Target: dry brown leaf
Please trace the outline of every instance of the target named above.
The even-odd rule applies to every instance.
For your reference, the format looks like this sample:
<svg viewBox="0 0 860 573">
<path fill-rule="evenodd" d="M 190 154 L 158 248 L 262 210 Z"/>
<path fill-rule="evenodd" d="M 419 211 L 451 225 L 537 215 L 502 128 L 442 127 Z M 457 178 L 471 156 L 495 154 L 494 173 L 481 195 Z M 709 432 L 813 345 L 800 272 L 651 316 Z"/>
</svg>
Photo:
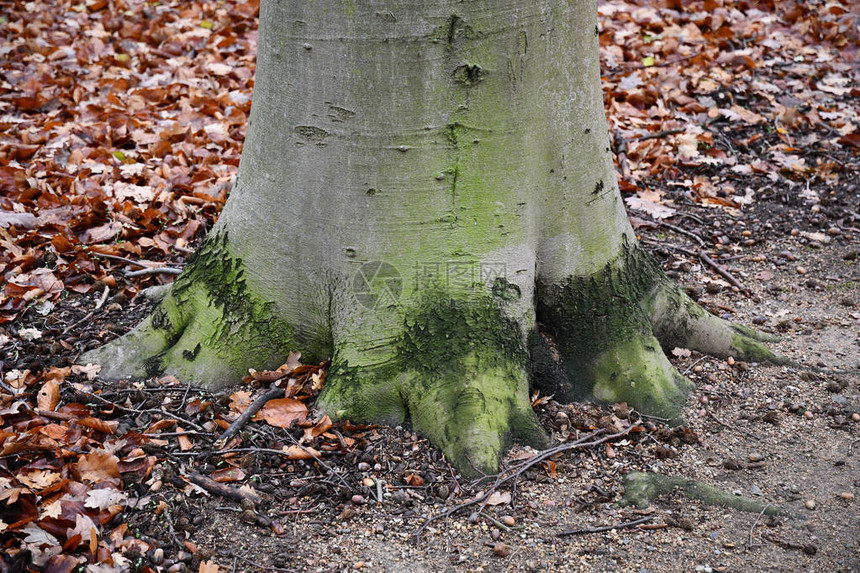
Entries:
<svg viewBox="0 0 860 573">
<path fill-rule="evenodd" d="M 37 407 L 41 410 L 54 411 L 59 402 L 59 386 L 60 382 L 54 378 L 50 378 L 42 386 L 37 396 Z"/>
<path fill-rule="evenodd" d="M 264 420 L 269 424 L 276 427 L 287 428 L 295 422 L 306 419 L 308 412 L 308 408 L 304 403 L 292 398 L 282 398 L 269 401 L 254 417 L 255 420 Z"/>
<path fill-rule="evenodd" d="M 211 472 L 210 477 L 215 481 L 221 483 L 226 483 L 240 481 L 246 478 L 246 473 L 240 468 L 228 467 L 230 468 L 224 468 Z"/>
<path fill-rule="evenodd" d="M 198 573 L 219 573 L 219 568 L 217 564 L 213 561 L 201 561 L 199 567 Z"/>
<path fill-rule="evenodd" d="M 113 454 L 104 450 L 99 450 L 81 456 L 75 465 L 82 481 L 100 482 L 104 481 L 118 483 L 121 477 L 118 465 L 119 459 Z"/>
<path fill-rule="evenodd" d="M 307 447 L 302 447 L 295 445 L 291 445 L 289 446 L 285 446 L 281 449 L 287 454 L 288 459 L 298 460 L 319 458 L 321 455 L 318 451 L 313 448 Z"/>
<path fill-rule="evenodd" d="M 495 506 L 510 503 L 511 499 L 511 494 L 508 492 L 504 492 L 494 491 L 488 498 L 485 505 Z"/>
<path fill-rule="evenodd" d="M 333 424 L 329 416 L 326 415 L 312 427 L 304 430 L 303 440 L 307 441 L 311 441 L 318 436 L 331 429 Z"/>
</svg>

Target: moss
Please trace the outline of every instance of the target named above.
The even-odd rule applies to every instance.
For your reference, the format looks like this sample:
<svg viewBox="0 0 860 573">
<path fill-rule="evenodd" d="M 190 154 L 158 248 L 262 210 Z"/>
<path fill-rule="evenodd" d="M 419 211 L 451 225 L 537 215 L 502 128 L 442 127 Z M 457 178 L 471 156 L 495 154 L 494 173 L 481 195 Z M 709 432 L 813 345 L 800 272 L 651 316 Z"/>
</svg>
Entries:
<svg viewBox="0 0 860 573">
<path fill-rule="evenodd" d="M 411 302 L 403 314 L 402 330 L 395 342 L 392 360 L 386 364 L 360 368 L 336 360 L 320 403 L 329 413 L 357 420 L 401 423 L 408 413 L 415 429 L 428 436 L 460 470 L 470 475 L 495 471 L 500 454 L 514 437 L 536 445 L 547 445 L 546 437 L 529 405 L 526 368 L 528 357 L 520 325 L 505 314 L 500 301 L 488 294 L 450 293 L 440 290 L 425 293 Z"/>
<path fill-rule="evenodd" d="M 619 505 L 624 506 L 632 505 L 641 509 L 647 508 L 660 496 L 676 490 L 689 498 L 700 501 L 708 505 L 732 508 L 742 511 L 774 515 L 785 514 L 784 510 L 774 504 L 766 504 L 752 499 L 734 495 L 703 482 L 683 478 L 652 473 L 634 472 L 629 473 L 624 477 L 625 493 Z"/>
<path fill-rule="evenodd" d="M 401 370 L 414 370 L 430 377 L 462 369 L 464 359 L 468 356 L 478 356 L 477 368 L 493 368 L 505 363 L 519 368 L 526 367 L 528 358 L 519 325 L 505 315 L 499 303 L 489 296 L 480 294 L 453 298 L 441 291 L 424 293 L 404 314 L 404 329 L 397 343 L 397 360 Z"/>
</svg>

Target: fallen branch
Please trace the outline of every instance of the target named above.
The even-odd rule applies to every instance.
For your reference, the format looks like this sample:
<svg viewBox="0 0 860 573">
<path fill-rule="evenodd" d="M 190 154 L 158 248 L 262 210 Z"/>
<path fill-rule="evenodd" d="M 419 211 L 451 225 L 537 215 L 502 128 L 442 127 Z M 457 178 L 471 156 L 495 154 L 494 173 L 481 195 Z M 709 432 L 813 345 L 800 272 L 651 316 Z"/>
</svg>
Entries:
<svg viewBox="0 0 860 573">
<path fill-rule="evenodd" d="M 207 476 L 193 472 L 189 472 L 186 477 L 194 484 L 202 488 L 208 492 L 241 503 L 252 503 L 255 507 L 264 501 L 261 496 L 250 490 L 244 490 L 220 483 Z"/>
<path fill-rule="evenodd" d="M 485 492 L 477 497 L 450 508 L 440 513 L 430 517 L 419 527 L 414 536 L 416 543 L 420 538 L 421 533 L 432 523 L 440 519 L 446 518 L 477 504 L 484 504 L 499 487 L 517 478 L 530 468 L 560 453 L 580 449 L 590 448 L 608 441 L 614 440 L 628 434 L 634 426 L 632 425 L 626 429 L 620 432 L 589 441 L 588 440 L 603 434 L 605 430 L 598 430 L 578 440 L 560 445 L 540 452 L 533 457 L 505 471 L 498 476 L 495 483 Z"/>
<path fill-rule="evenodd" d="M 574 535 L 599 533 L 616 529 L 628 528 L 649 522 L 653 520 L 653 516 L 648 516 L 635 520 L 618 524 L 598 527 L 563 531 L 557 534 L 558 537 Z"/>
<path fill-rule="evenodd" d="M 215 449 L 222 449 L 230 439 L 237 434 L 252 417 L 270 401 L 284 394 L 284 388 L 277 386 L 275 382 L 266 392 L 254 400 L 248 407 L 221 435 L 214 443 Z"/>
</svg>

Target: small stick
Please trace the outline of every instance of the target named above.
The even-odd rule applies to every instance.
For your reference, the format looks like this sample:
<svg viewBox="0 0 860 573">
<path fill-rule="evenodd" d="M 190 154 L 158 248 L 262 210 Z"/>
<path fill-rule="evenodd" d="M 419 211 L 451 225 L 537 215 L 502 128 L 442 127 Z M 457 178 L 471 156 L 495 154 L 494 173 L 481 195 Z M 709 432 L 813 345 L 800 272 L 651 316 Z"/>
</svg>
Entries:
<svg viewBox="0 0 860 573">
<path fill-rule="evenodd" d="M 758 515 L 752 526 L 749 531 L 748 540 L 748 547 L 754 547 L 753 540 L 753 532 L 755 528 L 766 511 L 772 505 L 766 504 L 762 511 Z"/>
<path fill-rule="evenodd" d="M 150 268 L 147 268 L 136 271 L 130 271 L 125 273 L 126 278 L 131 278 L 148 275 L 161 274 L 167 274 L 178 275 L 182 273 L 182 269 L 171 267 L 154 267 Z"/>
<path fill-rule="evenodd" d="M 91 319 L 96 311 L 99 310 L 106 300 L 109 292 L 109 287 L 105 285 L 105 289 L 100 298 L 93 310 L 88 313 L 82 318 L 66 328 L 62 334 L 64 335 L 79 325 Z"/>
<path fill-rule="evenodd" d="M 676 128 L 672 129 L 669 129 L 649 134 L 634 137 L 631 139 L 642 141 L 653 139 L 657 139 L 672 135 L 683 133 L 686 131 L 685 128 Z"/>
<path fill-rule="evenodd" d="M 700 246 L 704 246 L 706 244 L 704 240 L 697 234 L 677 226 L 661 221 L 659 224 L 680 234 L 682 234 L 695 240 Z"/>
<path fill-rule="evenodd" d="M 608 531 L 615 529 L 620 529 L 634 527 L 641 524 L 649 522 L 653 520 L 653 516 L 647 516 L 639 519 L 623 523 L 593 528 L 580 529 L 563 531 L 557 534 L 558 537 L 583 534 L 590 534 Z"/>
<path fill-rule="evenodd" d="M 217 449 L 223 448 L 230 439 L 238 433 L 241 429 L 265 404 L 283 394 L 286 390 L 273 384 L 267 391 L 252 402 L 249 406 L 222 434 L 214 443 L 214 447 Z"/>
<path fill-rule="evenodd" d="M 101 253 L 93 251 L 89 251 L 93 256 L 100 257 L 115 261 L 120 262 L 143 268 L 149 268 L 150 266 L 158 263 L 150 261 L 145 262 L 136 261 L 125 257 Z"/>
<path fill-rule="evenodd" d="M 228 485 L 220 483 L 207 476 L 194 472 L 190 472 L 186 475 L 191 482 L 207 491 L 216 495 L 239 502 L 248 501 L 252 503 L 256 506 L 264 501 L 262 497 L 255 493 L 250 491 L 244 491 Z"/>
<path fill-rule="evenodd" d="M 735 277 L 707 255 L 703 253 L 699 253 L 699 256 L 702 261 L 712 268 L 719 274 L 724 277 L 727 281 L 738 288 L 746 294 L 749 294 L 748 288 L 744 287 Z"/>
<path fill-rule="evenodd" d="M 481 509 L 482 510 L 490 496 L 502 485 L 517 478 L 529 468 L 559 453 L 592 447 L 628 434 L 634 426 L 632 424 L 629 428 L 614 434 L 597 437 L 605 433 L 605 430 L 598 430 L 573 442 L 566 443 L 540 452 L 533 457 L 507 470 L 509 475 L 503 477 L 503 474 L 499 474 L 494 484 L 483 494 L 473 499 L 455 506 L 428 518 L 424 522 L 415 533 L 414 537 L 416 541 L 420 538 L 421 533 L 433 522 L 452 515 L 476 504 L 482 504 Z M 597 438 L 590 442 L 585 441 L 592 438 Z"/>
</svg>

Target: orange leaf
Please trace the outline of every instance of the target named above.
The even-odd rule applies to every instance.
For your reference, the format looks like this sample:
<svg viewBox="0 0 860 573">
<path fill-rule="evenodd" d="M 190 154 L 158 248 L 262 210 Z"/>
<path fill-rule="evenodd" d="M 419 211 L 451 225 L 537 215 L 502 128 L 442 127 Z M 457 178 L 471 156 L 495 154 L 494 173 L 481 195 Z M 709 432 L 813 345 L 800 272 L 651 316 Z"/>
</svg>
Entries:
<svg viewBox="0 0 860 573">
<path fill-rule="evenodd" d="M 254 418 L 256 420 L 263 419 L 270 425 L 282 428 L 288 428 L 293 422 L 303 420 L 307 417 L 308 411 L 307 406 L 303 403 L 297 400 L 290 398 L 283 398 L 269 401 Z"/>
<path fill-rule="evenodd" d="M 115 420 L 110 421 L 106 421 L 90 416 L 78 420 L 78 423 L 83 426 L 91 428 L 107 434 L 114 434 L 119 424 L 119 422 Z"/>
<path fill-rule="evenodd" d="M 323 418 L 312 427 L 304 430 L 304 438 L 306 441 L 310 441 L 321 434 L 328 431 L 332 426 L 331 418 L 326 414 Z"/>
<path fill-rule="evenodd" d="M 120 473 L 118 465 L 119 459 L 113 454 L 104 450 L 101 450 L 82 455 L 76 465 L 78 471 L 82 480 L 97 482 L 106 481 L 119 483 L 120 479 Z"/>
<path fill-rule="evenodd" d="M 40 410 L 53 411 L 56 407 L 59 401 L 59 381 L 53 378 L 48 380 L 44 383 L 37 396 L 37 406 Z"/>
<path fill-rule="evenodd" d="M 245 472 L 240 468 L 229 467 L 231 468 L 225 468 L 213 471 L 209 476 L 215 481 L 221 483 L 235 482 L 243 480 L 246 476 Z"/>
<path fill-rule="evenodd" d="M 219 573 L 219 568 L 217 564 L 213 561 L 201 561 L 199 567 L 198 573 Z"/>
<path fill-rule="evenodd" d="M 245 391 L 237 391 L 231 395 L 231 402 L 229 406 L 230 410 L 240 413 L 244 412 L 250 405 L 252 403 L 251 392 Z"/>
<path fill-rule="evenodd" d="M 286 453 L 288 458 L 294 460 L 311 459 L 320 457 L 320 453 L 315 449 L 307 447 L 303 448 L 295 445 L 287 446 L 281 449 Z"/>
</svg>

